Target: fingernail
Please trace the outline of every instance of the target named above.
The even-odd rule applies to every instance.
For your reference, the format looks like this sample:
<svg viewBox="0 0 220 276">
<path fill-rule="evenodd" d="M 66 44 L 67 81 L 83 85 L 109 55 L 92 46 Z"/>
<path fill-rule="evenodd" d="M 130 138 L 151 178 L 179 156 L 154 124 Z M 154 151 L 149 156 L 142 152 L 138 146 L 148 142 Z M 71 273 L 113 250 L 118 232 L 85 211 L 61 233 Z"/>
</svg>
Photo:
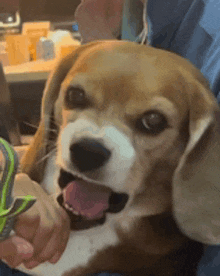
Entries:
<svg viewBox="0 0 220 276">
<path fill-rule="evenodd" d="M 60 257 L 60 253 L 56 253 L 50 260 L 49 262 L 53 264 L 57 263 L 59 260 L 61 256 Z"/>
<path fill-rule="evenodd" d="M 34 248 L 33 247 L 31 244 L 21 238 L 17 237 L 13 237 L 13 242 L 15 245 L 17 249 L 17 252 L 21 257 L 28 258 L 33 255 Z"/>
<path fill-rule="evenodd" d="M 33 255 L 33 247 L 31 245 L 25 244 L 23 245 L 17 245 L 17 249 L 18 253 L 21 257 L 26 259 L 27 258 L 31 258 Z"/>
</svg>

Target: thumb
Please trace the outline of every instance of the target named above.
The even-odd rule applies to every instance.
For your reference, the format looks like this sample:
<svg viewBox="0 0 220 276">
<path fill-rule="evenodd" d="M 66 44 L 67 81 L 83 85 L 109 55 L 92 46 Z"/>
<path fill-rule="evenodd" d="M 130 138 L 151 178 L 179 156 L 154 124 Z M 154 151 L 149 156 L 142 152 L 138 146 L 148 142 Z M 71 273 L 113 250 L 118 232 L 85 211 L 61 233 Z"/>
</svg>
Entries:
<svg viewBox="0 0 220 276">
<path fill-rule="evenodd" d="M 18 255 L 23 258 L 28 258 L 32 256 L 33 254 L 34 249 L 32 245 L 24 239 L 17 236 L 13 236 L 4 241 L 0 242 L 0 259 L 10 256 Z"/>
</svg>

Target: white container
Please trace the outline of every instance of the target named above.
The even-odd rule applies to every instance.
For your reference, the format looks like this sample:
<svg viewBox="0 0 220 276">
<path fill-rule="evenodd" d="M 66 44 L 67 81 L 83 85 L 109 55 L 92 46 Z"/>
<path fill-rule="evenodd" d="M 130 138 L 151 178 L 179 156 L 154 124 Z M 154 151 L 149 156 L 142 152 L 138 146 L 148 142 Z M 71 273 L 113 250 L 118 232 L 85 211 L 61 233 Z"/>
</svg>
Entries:
<svg viewBox="0 0 220 276">
<path fill-rule="evenodd" d="M 37 47 L 37 59 L 50 60 L 55 58 L 55 49 L 54 44 L 52 40 L 44 37 L 41 37 L 39 41 Z"/>
</svg>

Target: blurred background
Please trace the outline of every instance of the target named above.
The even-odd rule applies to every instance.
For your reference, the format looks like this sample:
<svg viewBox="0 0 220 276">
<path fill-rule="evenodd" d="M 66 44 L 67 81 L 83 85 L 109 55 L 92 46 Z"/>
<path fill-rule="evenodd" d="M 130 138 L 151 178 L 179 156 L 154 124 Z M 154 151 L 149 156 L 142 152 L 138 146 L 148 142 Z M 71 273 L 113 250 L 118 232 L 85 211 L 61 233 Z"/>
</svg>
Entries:
<svg viewBox="0 0 220 276">
<path fill-rule="evenodd" d="M 32 135 L 35 133 L 40 120 L 40 110 L 42 95 L 46 80 L 57 59 L 70 52 L 80 45 L 80 35 L 78 32 L 78 27 L 74 17 L 75 11 L 81 0 L 0 0 L 0 70 L 0 101 L 0 136 L 5 136 L 4 131 L 9 132 L 14 144 L 19 144 L 19 138 L 14 139 L 18 134 L 22 137 L 25 135 Z"/>
<path fill-rule="evenodd" d="M 15 22 L 16 18 L 16 13 L 18 12 L 21 20 L 19 25 L 15 28 L 21 28 L 22 22 L 39 21 L 49 21 L 55 23 L 55 28 L 70 28 L 72 22 L 74 22 L 74 14 L 76 9 L 80 2 L 80 0 L 19 0 L 0 0 L 0 22 L 2 22 L 6 25 L 7 24 L 11 24 L 11 25 Z M 5 28 L 0 25 L 1 32 Z"/>
</svg>

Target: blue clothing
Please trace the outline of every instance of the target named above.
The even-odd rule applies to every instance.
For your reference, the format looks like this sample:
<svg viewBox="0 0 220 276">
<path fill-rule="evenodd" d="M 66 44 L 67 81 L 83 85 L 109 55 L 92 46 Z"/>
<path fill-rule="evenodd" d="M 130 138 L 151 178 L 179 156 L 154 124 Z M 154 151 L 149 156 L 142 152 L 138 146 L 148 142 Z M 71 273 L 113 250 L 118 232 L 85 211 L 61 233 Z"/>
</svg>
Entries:
<svg viewBox="0 0 220 276">
<path fill-rule="evenodd" d="M 219 103 L 220 101 L 220 0 L 148 0 L 147 11 L 148 9 L 148 15 L 147 19 L 149 28 L 148 38 L 150 45 L 171 50 L 190 60 L 195 66 L 199 68 L 206 78 L 209 80 L 211 88 Z M 142 13 L 143 15 L 143 5 L 136 0 L 126 0 L 124 11 L 121 38 L 133 41 L 138 40 L 138 36 L 141 32 L 143 28 Z M 220 276 L 220 246 L 209 246 L 206 250 L 200 262 L 198 269 L 197 276 Z M 13 274 L 5 268 L 7 266 L 0 265 L 0 276 L 8 276 L 12 275 L 23 276 L 27 274 Z M 103 272 L 95 276 L 120 276 L 117 274 L 110 274 Z"/>
<path fill-rule="evenodd" d="M 198 267 L 197 276 L 219 276 L 220 274 L 220 246 L 209 246 L 206 250 L 202 258 Z"/>
<path fill-rule="evenodd" d="M 22 272 L 20 272 L 14 269 L 12 269 L 9 267 L 4 263 L 0 261 L 0 276 L 28 276 L 28 275 Z"/>
<path fill-rule="evenodd" d="M 211 88 L 214 94 L 220 103 L 220 0 L 148 0 L 148 15 L 147 19 L 149 27 L 148 39 L 151 46 L 156 46 L 173 51 L 190 60 L 195 66 L 201 70 L 205 77 L 209 80 Z M 135 41 L 143 28 L 142 12 L 142 4 L 137 4 L 137 0 L 127 0 L 128 4 L 125 5 L 122 29 L 122 39 Z"/>
</svg>

